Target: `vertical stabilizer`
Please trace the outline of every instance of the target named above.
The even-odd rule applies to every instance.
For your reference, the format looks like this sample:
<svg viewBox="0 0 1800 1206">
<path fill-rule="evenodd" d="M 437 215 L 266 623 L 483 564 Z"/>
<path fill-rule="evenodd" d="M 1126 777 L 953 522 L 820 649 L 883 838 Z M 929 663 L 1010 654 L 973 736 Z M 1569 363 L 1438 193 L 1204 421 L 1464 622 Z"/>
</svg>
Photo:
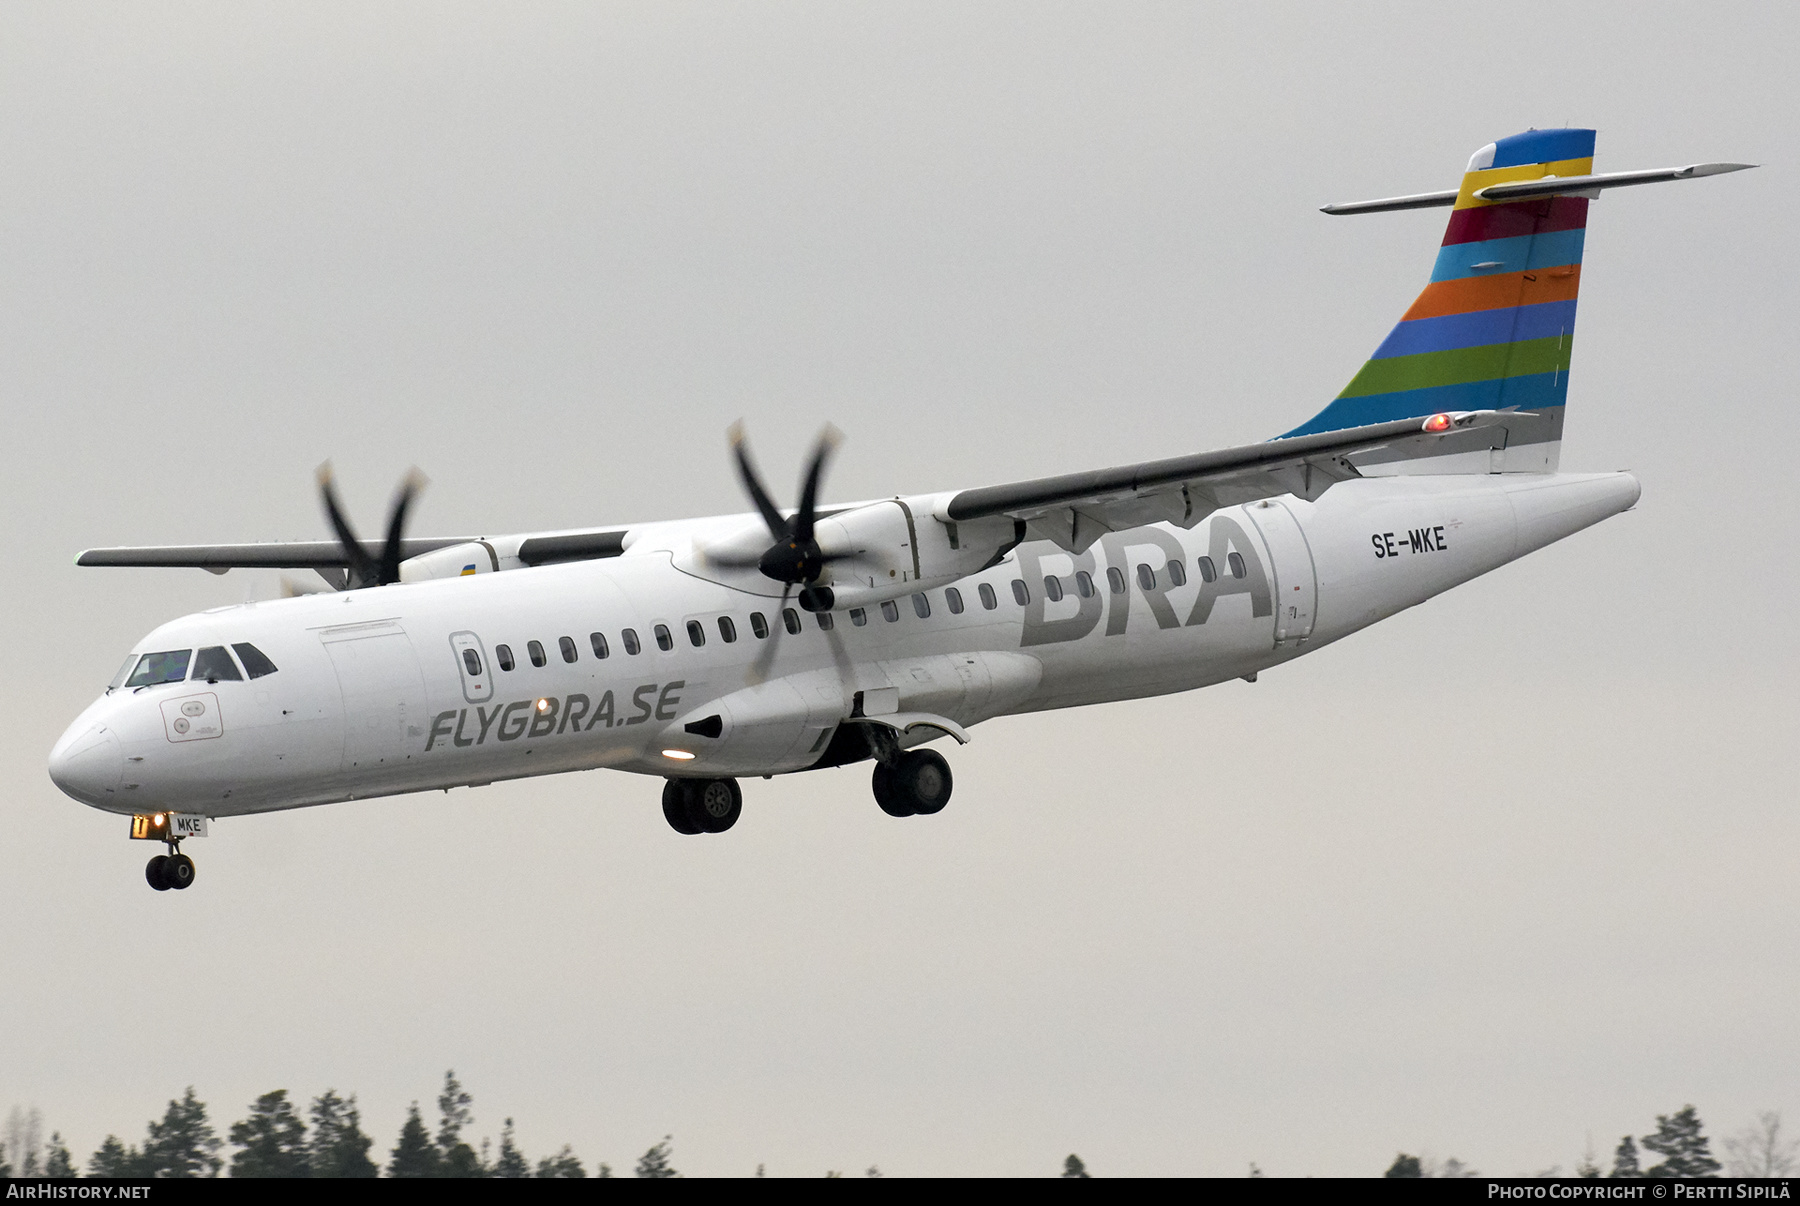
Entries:
<svg viewBox="0 0 1800 1206">
<path fill-rule="evenodd" d="M 1500 140 L 1475 152 L 1461 183 L 1429 283 L 1382 344 L 1335 400 L 1311 420 L 1286 435 L 1301 435 L 1453 411 L 1517 409 L 1518 421 L 1471 433 L 1463 446 L 1444 440 L 1440 454 L 1414 460 L 1376 453 L 1355 458 L 1363 473 L 1553 472 L 1557 469 L 1589 197 L 1578 193 L 1495 203 L 1473 194 L 1496 183 L 1591 175 L 1596 131 L 1585 129 L 1532 130 Z"/>
</svg>

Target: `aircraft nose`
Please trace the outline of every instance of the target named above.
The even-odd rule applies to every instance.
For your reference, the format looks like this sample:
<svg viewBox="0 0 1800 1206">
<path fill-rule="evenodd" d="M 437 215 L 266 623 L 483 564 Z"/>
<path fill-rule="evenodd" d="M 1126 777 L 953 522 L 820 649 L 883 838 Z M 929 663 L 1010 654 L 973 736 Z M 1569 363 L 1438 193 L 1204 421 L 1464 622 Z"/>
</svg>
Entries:
<svg viewBox="0 0 1800 1206">
<path fill-rule="evenodd" d="M 66 794 L 84 803 L 100 805 L 116 797 L 123 774 L 124 761 L 119 740 L 104 724 L 91 724 L 66 733 L 53 749 L 49 760 L 49 774 L 55 784 Z"/>
</svg>

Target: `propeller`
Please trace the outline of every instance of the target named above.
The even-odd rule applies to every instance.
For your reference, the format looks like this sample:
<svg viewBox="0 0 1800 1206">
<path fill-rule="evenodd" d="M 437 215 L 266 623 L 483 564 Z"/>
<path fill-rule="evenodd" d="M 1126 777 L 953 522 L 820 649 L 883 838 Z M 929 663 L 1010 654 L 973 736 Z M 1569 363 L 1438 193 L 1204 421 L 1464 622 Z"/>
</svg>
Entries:
<svg viewBox="0 0 1800 1206">
<path fill-rule="evenodd" d="M 786 628 L 785 613 L 798 588 L 798 604 L 808 612 L 830 612 L 834 601 L 830 587 L 817 585 L 827 566 L 836 561 L 854 557 L 855 553 L 826 553 L 817 545 L 816 532 L 818 496 L 826 465 L 843 437 L 830 423 L 822 429 L 802 478 L 798 509 L 789 517 L 778 510 L 752 459 L 743 423 L 739 421 L 728 430 L 739 478 L 765 524 L 774 543 L 759 553 L 716 551 L 705 555 L 712 564 L 740 568 L 755 568 L 766 577 L 784 584 L 769 640 L 747 671 L 747 681 L 753 685 L 767 680 Z M 835 658 L 842 666 L 848 660 L 835 631 L 827 633 Z"/>
<path fill-rule="evenodd" d="M 328 461 L 318 466 L 317 477 L 327 515 L 344 551 L 348 564 L 344 590 L 386 585 L 399 581 L 402 544 L 406 515 L 414 499 L 427 483 L 425 477 L 415 468 L 409 470 L 397 489 L 390 507 L 384 544 L 379 558 L 370 555 L 343 515 L 336 494 L 331 466 Z"/>
<path fill-rule="evenodd" d="M 832 604 L 830 589 L 816 585 L 828 564 L 852 555 L 823 553 L 816 540 L 817 499 L 826 464 L 842 439 L 842 434 L 829 424 L 820 433 L 802 481 L 798 510 L 785 518 L 773 502 L 751 458 L 742 421 L 732 425 L 729 435 L 740 480 L 767 526 L 773 543 L 761 553 L 749 556 L 723 553 L 708 557 L 716 564 L 744 568 L 754 567 L 766 577 L 800 589 L 800 605 L 808 611 L 828 611 Z M 783 606 L 790 593 L 784 590 Z"/>
</svg>

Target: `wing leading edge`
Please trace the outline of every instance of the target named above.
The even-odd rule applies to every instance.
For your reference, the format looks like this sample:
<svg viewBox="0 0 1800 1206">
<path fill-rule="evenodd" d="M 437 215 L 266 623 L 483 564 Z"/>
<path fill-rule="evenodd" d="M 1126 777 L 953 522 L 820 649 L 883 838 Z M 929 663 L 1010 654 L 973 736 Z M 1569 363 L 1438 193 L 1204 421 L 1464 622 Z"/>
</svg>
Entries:
<svg viewBox="0 0 1800 1206">
<path fill-rule="evenodd" d="M 236 568 L 318 570 L 333 580 L 331 572 L 349 569 L 350 559 L 339 541 L 299 541 L 289 542 L 98 548 L 79 553 L 75 564 L 85 567 L 137 567 L 198 568 L 221 574 Z M 462 545 L 484 546 L 495 570 L 506 564 L 529 566 L 619 556 L 624 550 L 627 532 L 622 528 L 503 537 L 454 537 L 406 538 L 401 541 L 401 557 L 406 560 Z M 383 542 L 364 540 L 357 542 L 372 556 L 380 556 Z"/>
</svg>

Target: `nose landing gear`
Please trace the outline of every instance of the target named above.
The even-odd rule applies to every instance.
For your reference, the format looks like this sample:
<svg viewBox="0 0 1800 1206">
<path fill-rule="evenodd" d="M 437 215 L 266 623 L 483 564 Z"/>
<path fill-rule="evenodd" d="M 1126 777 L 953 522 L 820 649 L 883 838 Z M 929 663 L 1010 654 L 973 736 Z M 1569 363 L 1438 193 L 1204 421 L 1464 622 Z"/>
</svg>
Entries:
<svg viewBox="0 0 1800 1206">
<path fill-rule="evenodd" d="M 146 880 L 152 888 L 158 891 L 187 889 L 194 881 L 196 872 L 193 861 L 187 856 L 179 853 L 178 843 L 170 842 L 171 854 L 154 856 L 146 865 Z"/>
<path fill-rule="evenodd" d="M 722 833 L 733 826 L 741 814 L 742 804 L 741 790 L 735 779 L 718 779 L 704 780 L 671 778 L 666 781 L 663 796 L 663 810 L 666 821 L 678 833 L 689 835 L 704 833 Z"/>
<path fill-rule="evenodd" d="M 131 839 L 161 842 L 167 846 L 168 852 L 151 858 L 145 868 L 146 881 L 155 891 L 184 890 L 194 882 L 196 872 L 192 859 L 180 853 L 181 842 L 186 837 L 204 837 L 207 832 L 207 817 L 174 813 L 156 813 L 152 815 L 136 815 L 132 817 Z"/>
</svg>

